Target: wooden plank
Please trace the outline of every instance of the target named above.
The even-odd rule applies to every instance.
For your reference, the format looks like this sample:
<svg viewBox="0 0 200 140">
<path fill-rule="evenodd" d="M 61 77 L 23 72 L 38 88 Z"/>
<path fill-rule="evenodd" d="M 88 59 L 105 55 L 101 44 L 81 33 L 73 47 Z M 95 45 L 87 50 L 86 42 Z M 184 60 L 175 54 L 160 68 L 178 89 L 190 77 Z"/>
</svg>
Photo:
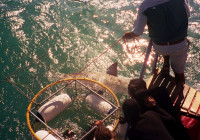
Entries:
<svg viewBox="0 0 200 140">
<path fill-rule="evenodd" d="M 200 120 L 200 116 L 195 114 L 195 113 L 192 112 L 188 113 L 187 110 L 186 110 L 182 108 L 179 114 L 182 115 L 184 115 L 195 119 Z"/>
<path fill-rule="evenodd" d="M 152 85 L 151 84 L 151 89 L 157 87 L 159 87 L 163 80 L 164 80 L 162 75 L 160 73 L 154 81 Z"/>
<path fill-rule="evenodd" d="M 197 110 L 196 114 L 195 115 L 199 116 L 200 119 L 200 104 L 199 107 Z"/>
<path fill-rule="evenodd" d="M 184 84 L 184 91 L 183 89 L 184 98 L 181 103 L 180 106 L 181 109 L 183 105 L 189 92 L 190 88 L 188 85 Z"/>
<path fill-rule="evenodd" d="M 194 89 L 185 84 L 183 89 L 181 84 L 176 82 L 175 78 L 169 75 L 170 76 L 165 77 L 160 74 L 159 75 L 160 70 L 157 70 L 150 78 L 147 83 L 147 88 L 150 89 L 157 87 L 163 86 L 167 88 L 170 94 L 170 97 L 173 103 L 174 103 L 174 107 L 179 110 L 180 110 L 180 114 L 186 115 L 193 118 L 200 120 L 200 92 L 198 92 Z"/>
<path fill-rule="evenodd" d="M 196 95 L 195 100 L 194 100 L 190 110 L 200 115 L 198 109 L 200 105 L 200 92 L 197 92 Z M 197 111 L 198 111 L 198 112 L 197 113 Z"/>
<path fill-rule="evenodd" d="M 152 89 L 152 87 L 155 81 L 158 77 L 158 74 L 160 70 L 155 70 L 154 74 L 152 75 L 147 83 L 147 87 L 148 89 Z"/>
<path fill-rule="evenodd" d="M 187 114 L 188 110 L 187 112 L 187 109 L 181 108 L 180 111 L 185 114 Z"/>
<path fill-rule="evenodd" d="M 165 87 L 166 87 L 171 83 L 169 82 L 173 79 L 172 78 L 170 75 L 166 77 L 164 77 L 164 79 L 160 85 L 158 86 L 162 87 L 160 86 Z"/>
<path fill-rule="evenodd" d="M 174 78 L 172 78 L 169 84 L 166 88 L 168 89 L 170 96 L 170 98 L 176 86 L 176 82 Z"/>
<path fill-rule="evenodd" d="M 196 92 L 197 91 L 192 88 L 190 88 L 189 93 L 188 93 L 184 103 L 182 107 L 183 108 L 187 110 L 191 109 L 190 108 L 190 106 L 194 98 Z"/>
<path fill-rule="evenodd" d="M 180 110 L 187 101 L 189 92 L 190 91 L 190 87 L 185 84 L 183 89 L 182 86 L 182 85 L 177 86 L 178 88 L 177 95 L 176 99 L 174 103 L 174 107 L 178 110 Z M 190 105 L 189 103 L 189 107 L 188 107 L 184 109 L 189 110 Z"/>
<path fill-rule="evenodd" d="M 175 103 L 176 100 L 180 93 L 180 95 L 181 95 L 180 91 L 181 93 L 181 89 L 180 85 L 177 84 L 175 79 L 173 78 L 171 81 L 169 86 L 170 90 L 169 90 L 171 94 L 170 93 L 170 97 L 173 103 Z"/>
<path fill-rule="evenodd" d="M 148 90 L 149 89 L 150 89 L 151 86 L 153 81 L 156 79 L 157 75 L 155 74 L 153 74 L 149 79 L 146 84 Z"/>
</svg>

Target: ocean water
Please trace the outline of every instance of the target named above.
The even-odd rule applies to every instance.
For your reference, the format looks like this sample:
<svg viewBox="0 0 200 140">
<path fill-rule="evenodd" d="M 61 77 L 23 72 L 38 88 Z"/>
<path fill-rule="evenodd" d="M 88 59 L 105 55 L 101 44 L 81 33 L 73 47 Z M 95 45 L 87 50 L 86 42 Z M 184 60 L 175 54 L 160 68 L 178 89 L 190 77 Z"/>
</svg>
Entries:
<svg viewBox="0 0 200 140">
<path fill-rule="evenodd" d="M 131 30 L 135 19 L 138 7 L 143 0 L 89 0 L 85 1 L 69 0 L 0 0 L 0 79 L 0 139 L 4 140 L 23 139 L 32 139 L 26 123 L 26 111 L 31 98 L 39 91 L 47 85 L 62 78 L 60 76 L 69 73 L 77 73 L 82 70 L 87 71 L 95 71 L 105 73 L 107 68 L 114 62 L 118 62 L 118 74 L 127 77 L 134 77 L 138 78 L 144 57 L 143 53 L 148 43 L 148 33 L 146 29 L 144 34 L 134 43 L 131 39 L 128 43 L 129 50 L 122 40 L 117 42 L 125 32 Z M 199 91 L 200 89 L 200 33 L 200 4 L 199 0 L 190 0 L 191 15 L 189 19 L 189 23 L 188 38 L 191 42 L 188 52 L 188 58 L 185 72 L 187 84 Z M 150 66 L 153 54 L 152 52 L 151 58 L 148 63 L 147 72 L 144 79 L 148 79 L 150 75 Z M 139 49 L 134 50 L 135 45 Z M 107 48 L 109 51 L 103 54 Z"/>
</svg>

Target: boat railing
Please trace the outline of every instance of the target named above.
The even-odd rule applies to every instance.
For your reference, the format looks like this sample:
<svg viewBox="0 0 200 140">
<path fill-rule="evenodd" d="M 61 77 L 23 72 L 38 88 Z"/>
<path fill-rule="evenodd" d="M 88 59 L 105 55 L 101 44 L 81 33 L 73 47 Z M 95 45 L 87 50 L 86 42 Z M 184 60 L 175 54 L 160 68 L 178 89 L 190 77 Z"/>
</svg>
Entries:
<svg viewBox="0 0 200 140">
<path fill-rule="evenodd" d="M 150 40 L 148 44 L 148 47 L 147 48 L 145 57 L 143 65 L 141 69 L 139 78 L 142 79 L 143 79 L 146 69 L 148 58 L 149 60 L 149 56 L 151 52 L 152 48 L 152 40 Z M 152 66 L 152 75 L 154 71 L 155 71 L 157 63 L 158 57 L 158 53 L 155 53 L 154 60 Z"/>
</svg>

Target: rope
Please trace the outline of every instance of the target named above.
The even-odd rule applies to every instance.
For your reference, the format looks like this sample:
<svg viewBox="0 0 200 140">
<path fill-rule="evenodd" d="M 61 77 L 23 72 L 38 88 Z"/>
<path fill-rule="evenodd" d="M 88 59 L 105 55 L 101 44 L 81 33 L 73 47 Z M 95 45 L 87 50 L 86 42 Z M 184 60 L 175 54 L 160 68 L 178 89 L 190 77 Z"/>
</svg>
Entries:
<svg viewBox="0 0 200 140">
<path fill-rule="evenodd" d="M 102 53 L 94 59 L 81 70 L 77 73 L 75 74 L 73 78 L 74 78 L 87 68 L 93 63 L 97 60 L 104 54 L 107 52 L 119 42 L 122 38 L 119 39 L 112 45 Z"/>
<path fill-rule="evenodd" d="M 133 55 L 136 51 L 136 48 L 139 53 L 138 47 L 139 48 L 138 44 L 137 46 L 135 42 L 134 44 L 135 44 L 133 52 L 131 52 L 127 44 L 127 43 L 126 39 L 123 38 L 124 43 L 126 46 L 128 53 L 132 55 L 133 57 Z M 134 43 L 135 41 L 135 40 L 140 44 L 141 44 L 137 38 L 133 38 Z M 144 46 L 145 50 L 144 50 L 142 55 L 144 55 L 145 51 L 146 53 L 146 48 Z"/>
<path fill-rule="evenodd" d="M 138 49 L 138 47 L 135 42 L 134 50 L 132 53 L 128 46 L 126 40 L 122 37 L 120 38 L 112 45 L 102 53 L 98 56 L 95 58 L 89 63 L 81 70 L 77 73 L 75 74 L 73 78 L 74 78 L 82 72 L 87 68 L 93 63 L 99 59 L 100 59 L 100 57 L 106 53 L 112 48 L 120 41 L 121 41 L 122 38 L 124 42 L 124 44 L 125 44 L 128 51 L 128 53 L 132 54 L 133 55 L 135 51 L 136 53 L 136 49 Z M 27 85 L 19 83 L 14 83 L 9 81 L 8 78 L 11 77 L 13 77 L 11 76 L 25 68 L 25 66 L 21 67 L 20 69 L 6 77 L 2 80 L 0 82 L 4 82 L 8 81 L 8 83 L 12 83 L 12 85 L 15 84 L 20 84 L 24 86 L 28 87 L 28 89 L 30 89 L 32 94 L 34 95 L 34 93 L 32 91 Z M 42 58 L 42 59 L 47 56 L 46 53 L 44 54 L 37 59 L 36 58 L 37 63 L 39 61 L 41 62 L 40 58 Z M 133 38 L 133 41 L 137 40 L 138 43 L 140 41 L 135 38 Z M 24 94 L 22 95 L 26 95 L 21 91 L 20 92 Z M 31 63 L 34 61 L 33 59 Z M 14 86 L 15 88 L 17 87 L 15 86 Z M 36 75 L 35 77 L 37 77 Z"/>
<path fill-rule="evenodd" d="M 20 88 L 15 85 L 15 83 L 10 82 L 12 85 L 14 87 L 23 95 L 29 100 L 31 101 L 31 97 L 30 99 Z"/>
<path fill-rule="evenodd" d="M 15 71 L 15 72 L 12 73 L 7 76 L 3 76 L 5 77 L 0 81 L 1 82 L 8 80 L 9 80 L 9 78 L 13 75 L 17 74 L 18 73 L 26 67 L 28 66 L 23 65 L 25 66 L 23 66 Z M 37 58 L 38 59 L 34 59 L 30 62 L 29 66 L 35 61 L 39 61 L 41 57 L 42 59 L 46 57 L 47 57 L 47 53 L 44 53 L 44 54 Z"/>
<path fill-rule="evenodd" d="M 2 85 L 6 83 L 7 82 L 12 84 L 13 86 L 14 87 L 23 95 L 29 100 L 31 100 L 21 89 L 16 86 L 18 84 L 22 85 L 29 89 L 33 95 L 34 95 L 33 91 L 26 85 L 25 84 L 12 82 L 8 79 L 11 77 L 15 77 L 15 74 L 24 69 L 26 67 L 24 66 L 22 67 L 8 76 L 4 76 L 4 78 L 0 81 L 1 83 L 0 85 Z M 104 54 L 107 52 L 119 42 L 122 38 L 119 39 L 112 45 L 97 57 L 87 65 L 80 71 L 77 73 L 76 73 L 74 77 L 75 77 L 83 71 L 93 63 L 97 60 Z M 40 57 L 36 59 L 37 63 L 39 61 L 41 62 L 40 58 L 42 58 L 42 59 L 48 56 L 47 55 L 46 53 L 40 56 Z M 31 64 L 31 62 L 32 64 L 34 60 L 32 60 L 29 65 L 30 66 Z M 33 75 L 32 77 L 34 77 Z M 37 77 L 36 75 L 35 77 Z"/>
<path fill-rule="evenodd" d="M 21 87 L 20 89 L 17 85 L 16 87 L 17 84 L 20 85 L 24 86 L 31 91 L 32 94 L 34 95 L 34 94 L 31 88 L 28 86 L 24 84 L 20 83 L 16 83 L 9 80 L 8 83 L 9 83 L 14 87 L 23 95 L 29 100 L 31 101 L 31 97 L 30 99 L 29 96 L 26 95 L 21 89 Z M 35 103 L 35 102 L 34 101 L 34 103 Z M 37 103 L 36 102 L 36 104 L 37 104 Z"/>
</svg>

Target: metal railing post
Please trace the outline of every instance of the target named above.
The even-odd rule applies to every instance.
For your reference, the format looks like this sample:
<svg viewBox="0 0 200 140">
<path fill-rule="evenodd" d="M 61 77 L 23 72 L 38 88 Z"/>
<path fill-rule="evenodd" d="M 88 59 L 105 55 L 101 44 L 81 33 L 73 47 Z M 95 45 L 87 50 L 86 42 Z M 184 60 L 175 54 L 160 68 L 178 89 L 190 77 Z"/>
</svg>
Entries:
<svg viewBox="0 0 200 140">
<path fill-rule="evenodd" d="M 153 74 L 156 68 L 159 54 L 157 53 L 156 52 L 154 59 L 152 67 L 152 73 L 150 74 Z"/>
<path fill-rule="evenodd" d="M 150 40 L 148 45 L 146 53 L 144 62 L 140 73 L 140 77 L 138 78 L 143 79 L 145 71 L 146 71 L 146 67 L 149 56 L 150 52 L 151 52 L 152 44 L 152 40 Z"/>
</svg>

